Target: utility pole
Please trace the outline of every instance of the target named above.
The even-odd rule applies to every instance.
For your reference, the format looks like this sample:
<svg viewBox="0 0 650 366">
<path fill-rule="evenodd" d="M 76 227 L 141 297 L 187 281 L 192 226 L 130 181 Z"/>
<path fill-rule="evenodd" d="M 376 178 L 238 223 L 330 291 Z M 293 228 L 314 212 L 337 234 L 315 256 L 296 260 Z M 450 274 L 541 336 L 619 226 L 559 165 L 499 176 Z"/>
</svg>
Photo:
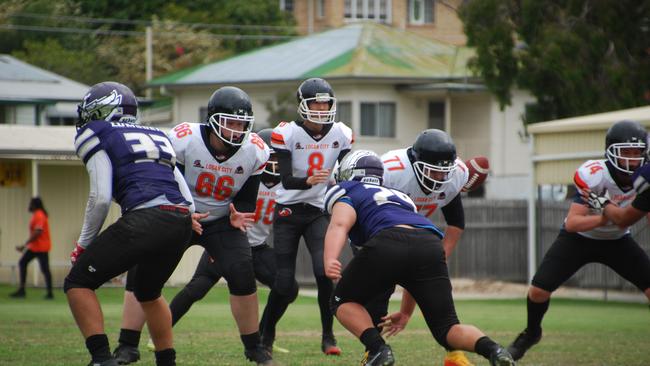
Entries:
<svg viewBox="0 0 650 366">
<path fill-rule="evenodd" d="M 147 26 L 146 29 L 146 82 L 148 83 L 152 80 L 153 74 L 153 33 L 152 26 Z M 152 92 L 151 88 L 147 88 L 146 93 L 146 98 L 150 100 L 152 97 Z"/>
</svg>

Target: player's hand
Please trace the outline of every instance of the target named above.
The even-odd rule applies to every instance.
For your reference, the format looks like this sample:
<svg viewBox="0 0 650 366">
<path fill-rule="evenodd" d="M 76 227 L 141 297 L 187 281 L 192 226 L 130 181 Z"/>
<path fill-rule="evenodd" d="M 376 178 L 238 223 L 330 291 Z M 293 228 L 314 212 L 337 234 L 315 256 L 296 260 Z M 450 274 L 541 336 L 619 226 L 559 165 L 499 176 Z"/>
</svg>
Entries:
<svg viewBox="0 0 650 366">
<path fill-rule="evenodd" d="M 406 326 L 409 320 L 410 320 L 410 316 L 401 312 L 396 312 L 382 317 L 382 322 L 378 325 L 382 327 L 381 335 L 387 338 L 397 334 L 403 330 Z"/>
<path fill-rule="evenodd" d="M 337 259 L 326 259 L 324 264 L 325 266 L 325 273 L 327 277 L 333 280 L 337 280 L 341 278 L 341 272 L 342 266 L 339 260 Z"/>
<path fill-rule="evenodd" d="M 198 234 L 199 235 L 203 234 L 202 233 L 202 227 L 199 221 L 204 218 L 208 217 L 210 213 L 194 213 L 191 215 L 192 221 L 192 230 Z"/>
<path fill-rule="evenodd" d="M 598 195 L 590 190 L 586 189 L 581 191 L 581 195 L 586 204 L 592 209 L 597 210 L 602 210 L 605 206 L 611 202 L 608 197 Z"/>
<path fill-rule="evenodd" d="M 20 252 L 22 253 L 25 249 L 25 245 L 17 245 L 19 246 L 15 246 L 16 251 Z"/>
<path fill-rule="evenodd" d="M 329 169 L 325 169 L 321 170 L 315 169 L 312 175 L 307 178 L 307 184 L 312 185 L 312 186 L 317 184 L 324 183 L 328 182 L 330 177 L 330 171 Z"/>
<path fill-rule="evenodd" d="M 230 207 L 230 222 L 232 226 L 239 229 L 244 232 L 253 225 L 255 213 L 250 213 L 238 212 L 235 208 L 234 204 L 232 202 L 229 207 Z"/>
<path fill-rule="evenodd" d="M 78 259 L 85 250 L 85 248 L 84 248 L 77 243 L 75 243 L 76 245 L 74 249 L 71 253 L 70 256 L 71 264 L 74 265 L 75 265 Z"/>
</svg>

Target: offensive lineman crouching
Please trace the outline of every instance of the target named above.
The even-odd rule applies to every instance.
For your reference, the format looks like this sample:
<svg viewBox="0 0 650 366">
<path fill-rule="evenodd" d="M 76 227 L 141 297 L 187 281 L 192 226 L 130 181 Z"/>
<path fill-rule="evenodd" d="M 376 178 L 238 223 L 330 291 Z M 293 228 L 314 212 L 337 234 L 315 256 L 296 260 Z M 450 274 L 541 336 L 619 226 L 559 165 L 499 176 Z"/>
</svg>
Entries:
<svg viewBox="0 0 650 366">
<path fill-rule="evenodd" d="M 445 347 L 476 352 L 489 360 L 491 365 L 516 365 L 508 352 L 473 326 L 460 324 L 455 312 L 444 252 L 441 242 L 442 234 L 431 222 L 417 213 L 414 203 L 405 193 L 382 187 L 383 165 L 376 153 L 368 151 L 357 151 L 345 157 L 341 163 L 337 177 L 339 183 L 330 189 L 325 198 L 325 207 L 332 215 L 325 239 L 324 263 L 327 276 L 339 281 L 333 293 L 332 304 L 333 311 L 339 322 L 362 342 L 369 352 L 362 365 L 393 365 L 395 361 L 393 353 L 376 328 L 363 304 L 389 287 L 398 284 L 407 290 L 403 302 L 409 303 L 410 311 L 414 308 L 414 300 L 420 307 L 431 332 L 438 343 Z M 360 244 L 362 248 L 343 272 L 338 257 L 348 237 L 356 244 Z"/>
</svg>

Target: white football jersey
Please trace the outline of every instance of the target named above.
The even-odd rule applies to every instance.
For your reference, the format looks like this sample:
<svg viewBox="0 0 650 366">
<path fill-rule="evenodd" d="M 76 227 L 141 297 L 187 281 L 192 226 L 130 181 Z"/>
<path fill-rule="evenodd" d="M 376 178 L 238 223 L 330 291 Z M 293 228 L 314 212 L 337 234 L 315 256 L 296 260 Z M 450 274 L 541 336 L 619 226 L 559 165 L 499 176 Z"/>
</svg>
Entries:
<svg viewBox="0 0 650 366">
<path fill-rule="evenodd" d="M 256 204 L 256 207 L 253 226 L 247 230 L 247 236 L 251 247 L 257 246 L 264 243 L 269 235 L 273 221 L 275 205 L 278 190 L 281 188 L 282 184 L 278 183 L 272 187 L 268 187 L 264 184 L 260 182 Z"/>
<path fill-rule="evenodd" d="M 273 149 L 286 150 L 292 153 L 292 176 L 297 177 L 306 177 L 311 176 L 314 169 L 328 169 L 333 170 L 339 154 L 342 150 L 351 149 L 353 141 L 353 135 L 351 129 L 341 122 L 334 122 L 328 133 L 316 142 L 301 126 L 293 122 L 281 122 L 273 131 L 271 141 Z M 324 207 L 324 199 L 328 182 L 315 185 L 305 190 L 280 189 L 277 202 L 283 204 L 307 203 L 320 208 Z"/>
<path fill-rule="evenodd" d="M 412 165 L 407 155 L 407 148 L 386 152 L 381 158 L 384 165 L 384 170 L 383 185 L 387 187 L 399 190 L 409 195 L 415 204 L 419 213 L 429 218 L 439 207 L 444 207 L 460 193 L 463 187 L 467 183 L 469 176 L 469 172 L 464 162 L 459 157 L 455 162 L 459 165 L 452 174 L 451 180 L 444 185 L 442 192 L 424 192 L 421 188 Z"/>
<path fill-rule="evenodd" d="M 599 195 L 605 195 L 614 203 L 621 207 L 625 207 L 631 204 L 637 194 L 633 188 L 626 192 L 623 192 L 613 179 L 606 165 L 606 159 L 600 160 L 589 160 L 581 165 L 576 171 L 574 178 L 574 182 L 578 190 L 581 191 L 586 188 Z M 628 227 L 622 229 L 610 221 L 604 226 L 598 227 L 592 230 L 578 233 L 579 234 L 592 239 L 607 240 L 617 239 L 630 232 Z"/>
<path fill-rule="evenodd" d="M 219 162 L 211 153 L 201 135 L 201 123 L 182 123 L 171 130 L 168 135 L 177 156 L 177 162 L 184 165 L 184 177 L 193 196 L 197 212 L 208 212 L 209 216 L 202 221 L 211 221 L 229 215 L 229 205 L 251 175 L 258 175 L 262 173 L 270 154 L 269 148 L 257 134 L 251 133 L 235 154 L 223 162 Z"/>
</svg>

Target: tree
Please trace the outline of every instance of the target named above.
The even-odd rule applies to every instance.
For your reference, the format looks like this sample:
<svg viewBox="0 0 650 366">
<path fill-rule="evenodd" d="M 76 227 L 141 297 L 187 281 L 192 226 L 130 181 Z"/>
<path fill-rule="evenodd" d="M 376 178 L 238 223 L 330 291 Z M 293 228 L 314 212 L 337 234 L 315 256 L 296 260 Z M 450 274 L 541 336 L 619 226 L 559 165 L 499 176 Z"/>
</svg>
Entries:
<svg viewBox="0 0 650 366">
<path fill-rule="evenodd" d="M 476 49 L 476 55 L 469 66 L 482 76 L 487 86 L 497 96 L 502 108 L 510 103 L 512 87 L 518 87 L 530 91 L 537 99 L 537 103 L 527 110 L 525 119 L 528 123 L 646 105 L 650 102 L 650 0 L 628 0 L 606 1 L 582 0 L 469 0 L 461 7 L 460 14 L 468 40 L 468 45 Z"/>
</svg>

